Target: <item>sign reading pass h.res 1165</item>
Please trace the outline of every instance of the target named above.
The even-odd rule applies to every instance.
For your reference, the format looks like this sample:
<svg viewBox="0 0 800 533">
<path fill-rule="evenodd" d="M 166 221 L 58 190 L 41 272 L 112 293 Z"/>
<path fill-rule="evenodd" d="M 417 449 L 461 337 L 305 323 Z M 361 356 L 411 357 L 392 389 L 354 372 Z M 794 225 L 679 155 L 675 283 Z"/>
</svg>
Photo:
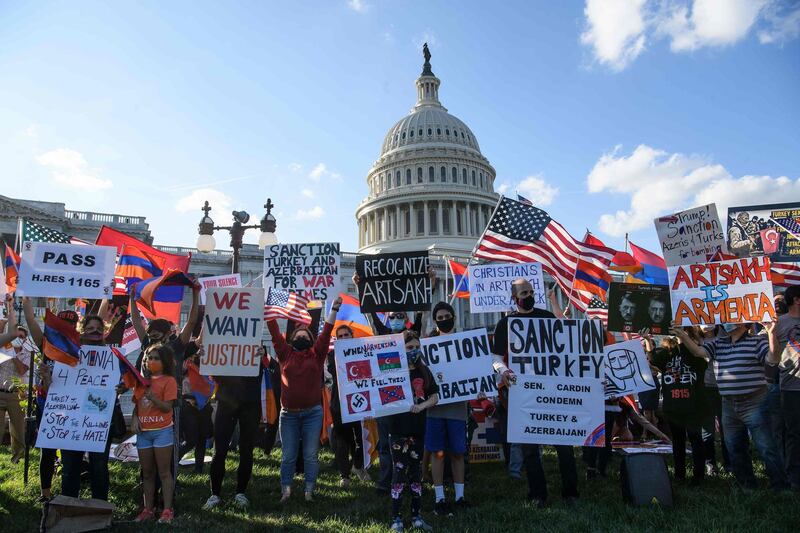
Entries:
<svg viewBox="0 0 800 533">
<path fill-rule="evenodd" d="M 257 376 L 261 362 L 260 357 L 260 348 L 263 330 L 264 288 L 209 288 L 207 292 L 206 313 L 204 319 L 204 343 L 205 353 L 201 359 L 201 373 L 205 375 L 228 376 Z"/>
</svg>

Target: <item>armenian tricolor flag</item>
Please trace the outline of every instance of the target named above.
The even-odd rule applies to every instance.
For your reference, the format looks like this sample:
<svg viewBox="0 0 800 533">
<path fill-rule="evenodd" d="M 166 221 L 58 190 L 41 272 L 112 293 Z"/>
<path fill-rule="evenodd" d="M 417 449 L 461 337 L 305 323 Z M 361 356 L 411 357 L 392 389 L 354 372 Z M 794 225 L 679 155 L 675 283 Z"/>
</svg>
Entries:
<svg viewBox="0 0 800 533">
<path fill-rule="evenodd" d="M 168 269 L 163 275 L 149 278 L 136 283 L 132 288 L 135 292 L 135 299 L 138 304 L 153 315 L 157 315 L 157 310 L 155 306 L 156 302 L 177 304 L 178 310 L 183 297 L 184 287 L 189 286 L 193 286 L 193 282 L 184 272 L 173 269 Z"/>
<path fill-rule="evenodd" d="M 466 266 L 462 265 L 457 262 L 452 260 L 447 260 L 454 279 L 453 286 L 454 288 L 453 293 L 456 298 L 470 298 L 469 285 L 468 270 Z"/>
<path fill-rule="evenodd" d="M 275 424 L 278 420 L 278 410 L 277 403 L 273 387 L 271 381 L 271 373 L 266 368 L 263 373 L 261 387 L 261 421 L 268 424 Z"/>
<path fill-rule="evenodd" d="M 373 332 L 368 320 L 360 311 L 360 305 L 358 299 L 352 296 L 343 293 L 339 293 L 342 300 L 341 306 L 337 315 L 337 319 L 334 325 L 334 333 L 339 326 L 347 326 L 352 329 L 354 337 L 365 337 L 372 336 Z"/>
<path fill-rule="evenodd" d="M 119 362 L 121 375 L 121 380 L 128 389 L 145 388 L 149 386 L 150 384 L 149 380 L 145 379 L 141 374 L 118 349 L 112 347 L 111 350 L 117 358 Z"/>
<path fill-rule="evenodd" d="M 198 367 L 192 361 L 187 361 L 184 365 L 185 373 L 190 385 L 192 395 L 194 396 L 198 409 L 203 409 L 213 395 L 216 391 L 216 384 L 212 378 L 201 374 Z M 270 373 L 264 372 L 268 375 Z"/>
<path fill-rule="evenodd" d="M 76 366 L 80 360 L 80 335 L 73 324 L 62 319 L 48 309 L 47 308 L 44 321 L 43 344 L 43 353 L 50 359 L 71 366 Z"/>
<path fill-rule="evenodd" d="M 599 297 L 604 300 L 612 279 L 606 270 L 595 264 L 582 259 L 578 259 L 573 284 L 574 289 L 581 291 L 586 291 Z"/>
<path fill-rule="evenodd" d="M 165 260 L 137 247 L 129 244 L 124 244 L 118 259 L 115 272 L 115 276 L 124 279 L 128 288 L 133 284 L 143 280 L 163 275 L 164 261 Z"/>
<path fill-rule="evenodd" d="M 20 258 L 8 244 L 4 242 L 5 248 L 5 258 L 4 262 L 5 274 L 5 282 L 7 287 L 7 291 L 10 293 L 15 292 L 18 278 L 18 274 L 20 266 Z"/>
<path fill-rule="evenodd" d="M 637 246 L 631 242 L 629 242 L 634 259 L 640 263 L 643 267 L 642 271 L 633 275 L 634 277 L 651 284 L 668 285 L 667 267 L 663 258 L 643 248 Z"/>
</svg>

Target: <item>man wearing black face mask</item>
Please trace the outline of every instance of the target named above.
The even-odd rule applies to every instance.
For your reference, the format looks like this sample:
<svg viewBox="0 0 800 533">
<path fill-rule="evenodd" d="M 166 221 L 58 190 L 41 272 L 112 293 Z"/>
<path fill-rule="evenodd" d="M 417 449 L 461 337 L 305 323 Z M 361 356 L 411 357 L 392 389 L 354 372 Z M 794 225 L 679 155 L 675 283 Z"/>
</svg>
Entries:
<svg viewBox="0 0 800 533">
<path fill-rule="evenodd" d="M 516 379 L 512 371 L 507 368 L 508 350 L 508 317 L 557 318 L 551 311 L 536 308 L 533 288 L 529 282 L 522 277 L 512 283 L 511 291 L 518 310 L 500 319 L 495 327 L 493 351 L 495 355 L 494 364 L 495 371 L 503 376 L 499 385 L 502 403 L 507 403 L 507 387 L 515 385 Z M 529 491 L 528 499 L 538 507 L 545 507 L 547 499 L 547 485 L 538 444 L 524 444 L 522 447 Z M 578 497 L 577 480 L 577 471 L 573 448 L 569 446 L 555 446 L 558 458 L 562 481 L 562 497 L 570 504 Z"/>
</svg>

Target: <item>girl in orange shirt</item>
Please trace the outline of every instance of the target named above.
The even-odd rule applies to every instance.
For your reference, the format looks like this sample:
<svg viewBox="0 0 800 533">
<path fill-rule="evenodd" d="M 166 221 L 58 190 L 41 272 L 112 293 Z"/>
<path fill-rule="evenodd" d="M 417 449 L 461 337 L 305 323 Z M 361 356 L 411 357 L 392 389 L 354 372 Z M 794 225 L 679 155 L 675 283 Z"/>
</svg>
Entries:
<svg viewBox="0 0 800 533">
<path fill-rule="evenodd" d="M 133 390 L 139 427 L 137 431 L 137 449 L 142 472 L 143 484 L 144 508 L 134 521 L 141 522 L 154 518 L 155 477 L 157 472 L 161 482 L 164 506 L 158 523 L 171 523 L 174 513 L 172 508 L 174 484 L 171 469 L 174 442 L 173 425 L 173 404 L 177 397 L 177 385 L 174 375 L 174 353 L 168 345 L 157 344 L 148 348 L 143 359 L 144 375 L 151 381 L 148 387 L 138 386 Z"/>
</svg>

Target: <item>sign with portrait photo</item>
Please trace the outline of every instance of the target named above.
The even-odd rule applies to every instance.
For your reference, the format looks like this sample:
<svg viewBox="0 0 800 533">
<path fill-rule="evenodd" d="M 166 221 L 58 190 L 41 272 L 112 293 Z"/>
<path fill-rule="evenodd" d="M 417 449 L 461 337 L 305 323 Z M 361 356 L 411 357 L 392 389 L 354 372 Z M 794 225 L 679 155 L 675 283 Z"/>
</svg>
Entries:
<svg viewBox="0 0 800 533">
<path fill-rule="evenodd" d="M 609 289 L 608 302 L 608 330 L 612 332 L 636 333 L 645 328 L 649 329 L 650 333 L 660 335 L 667 334 L 672 316 L 669 287 L 665 285 L 656 285 L 612 282 Z"/>
</svg>

